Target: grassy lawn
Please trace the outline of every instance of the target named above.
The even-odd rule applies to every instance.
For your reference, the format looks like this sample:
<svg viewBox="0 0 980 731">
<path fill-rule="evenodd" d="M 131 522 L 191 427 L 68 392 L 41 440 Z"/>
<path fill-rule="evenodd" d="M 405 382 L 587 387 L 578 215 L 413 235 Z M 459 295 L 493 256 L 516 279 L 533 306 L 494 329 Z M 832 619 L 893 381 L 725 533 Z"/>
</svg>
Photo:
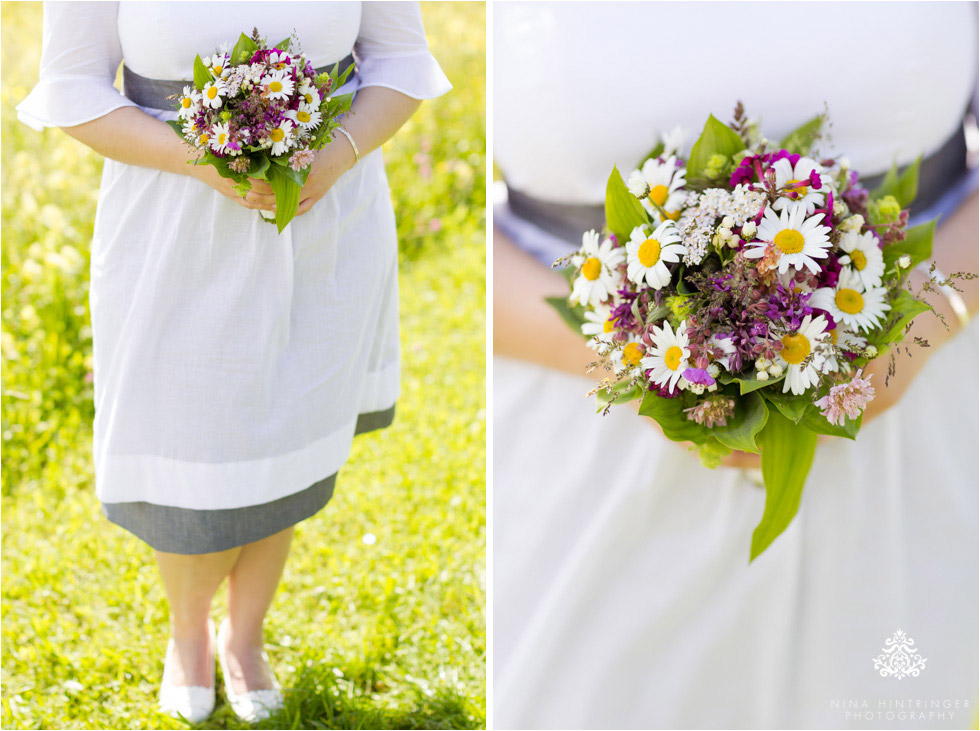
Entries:
<svg viewBox="0 0 980 731">
<path fill-rule="evenodd" d="M 284 712 L 261 726 L 267 728 L 482 728 L 485 723 L 485 454 L 484 5 L 480 3 L 423 3 L 431 47 L 456 88 L 443 98 L 429 102 L 385 149 L 402 247 L 403 393 L 394 427 L 358 438 L 328 508 L 301 525 L 266 627 L 269 656 L 288 697 Z M 102 160 L 58 130 L 37 133 L 17 122 L 13 109 L 35 81 L 40 48 L 41 3 L 2 3 L 3 447 L 2 727 L 6 728 L 113 729 L 187 727 L 155 710 L 167 633 L 167 606 L 149 547 L 103 518 L 95 497 L 91 460 L 92 368 L 88 302 L 88 251 Z M 219 680 L 218 707 L 204 728 L 243 728 L 224 702 Z M 215 620 L 223 616 L 224 588 L 215 601 Z"/>
</svg>

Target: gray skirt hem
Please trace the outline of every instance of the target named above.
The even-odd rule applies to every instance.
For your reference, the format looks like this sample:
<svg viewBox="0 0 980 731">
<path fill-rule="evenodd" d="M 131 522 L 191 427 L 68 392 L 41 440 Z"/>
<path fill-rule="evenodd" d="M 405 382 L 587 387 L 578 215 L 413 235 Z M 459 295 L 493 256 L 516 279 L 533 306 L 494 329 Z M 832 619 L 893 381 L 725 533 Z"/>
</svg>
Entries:
<svg viewBox="0 0 980 731">
<path fill-rule="evenodd" d="M 198 510 L 140 502 L 101 503 L 102 512 L 108 520 L 132 533 L 155 549 L 162 552 L 189 555 L 212 553 L 255 542 L 286 529 L 314 515 L 327 504 L 333 495 L 337 472 L 298 492 L 267 503 L 230 509 Z M 359 415 L 354 435 L 388 427 L 393 421 L 395 408 Z"/>
</svg>

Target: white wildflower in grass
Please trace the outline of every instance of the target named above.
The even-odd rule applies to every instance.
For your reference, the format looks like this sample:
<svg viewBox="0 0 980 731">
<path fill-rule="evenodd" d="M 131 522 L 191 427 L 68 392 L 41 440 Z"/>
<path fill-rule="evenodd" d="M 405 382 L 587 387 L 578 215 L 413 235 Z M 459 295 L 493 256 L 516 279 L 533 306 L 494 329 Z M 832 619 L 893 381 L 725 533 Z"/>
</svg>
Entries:
<svg viewBox="0 0 980 731">
<path fill-rule="evenodd" d="M 647 235 L 647 226 L 637 226 L 632 231 L 630 241 L 626 243 L 627 261 L 627 278 L 637 284 L 645 284 L 658 291 L 670 283 L 671 273 L 666 263 L 677 263 L 686 251 L 680 240 L 680 236 L 673 222 L 668 220 L 660 224 L 651 234 Z"/>
<path fill-rule="evenodd" d="M 817 383 L 819 376 L 812 357 L 818 343 L 826 339 L 827 320 L 821 315 L 815 318 L 808 314 L 802 321 L 797 331 L 786 333 L 780 340 L 782 348 L 776 353 L 775 363 L 786 370 L 782 392 L 790 391 L 795 395 L 800 395 Z M 760 372 L 758 379 L 762 380 Z"/>
<path fill-rule="evenodd" d="M 841 264 L 846 266 L 857 274 L 864 288 L 868 289 L 881 286 L 885 268 L 882 252 L 878 245 L 878 240 L 871 231 L 862 234 L 853 231 L 843 234 L 837 246 L 846 254 L 839 259 Z"/>
<path fill-rule="evenodd" d="M 620 247 L 614 247 L 610 238 L 599 243 L 599 234 L 593 230 L 583 234 L 583 244 L 581 250 L 572 257 L 572 263 L 581 269 L 574 282 L 570 300 L 592 308 L 610 298 L 618 289 L 618 278 L 615 274 L 615 268 L 624 261 L 624 250 Z"/>
<path fill-rule="evenodd" d="M 654 325 L 651 329 L 652 348 L 642 360 L 642 367 L 650 372 L 650 382 L 673 390 L 678 384 L 684 372 L 690 365 L 689 339 L 686 333 L 688 321 L 684 320 L 678 327 L 676 334 L 672 329 L 670 323 L 665 321 L 662 328 Z"/>
<path fill-rule="evenodd" d="M 811 307 L 827 310 L 837 323 L 843 322 L 848 328 L 867 332 L 883 324 L 885 313 L 891 309 L 887 301 L 887 289 L 882 287 L 865 289 L 857 274 L 847 269 L 842 269 L 836 286 L 832 288 L 822 288 L 815 291 L 808 302 Z"/>
<path fill-rule="evenodd" d="M 772 207 L 767 207 L 763 218 L 758 227 L 757 240 L 748 244 L 745 251 L 746 258 L 763 258 L 769 243 L 774 244 L 777 257 L 777 268 L 780 273 L 786 272 L 789 267 L 800 269 L 806 268 L 816 275 L 821 270 L 815 259 L 825 259 L 831 244 L 828 236 L 830 228 L 822 224 L 823 216 L 818 215 L 807 218 L 805 209 L 801 206 L 795 206 L 776 214 Z"/>
</svg>

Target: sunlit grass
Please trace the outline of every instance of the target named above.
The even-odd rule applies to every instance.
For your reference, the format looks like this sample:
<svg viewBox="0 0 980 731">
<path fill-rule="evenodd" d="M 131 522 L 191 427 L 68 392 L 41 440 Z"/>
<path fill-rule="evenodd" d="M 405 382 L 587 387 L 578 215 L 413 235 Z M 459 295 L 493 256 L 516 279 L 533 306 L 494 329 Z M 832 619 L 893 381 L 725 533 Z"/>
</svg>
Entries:
<svg viewBox="0 0 980 731">
<path fill-rule="evenodd" d="M 455 87 L 449 95 L 427 103 L 385 150 L 402 246 L 403 393 L 393 428 L 359 438 L 330 505 L 301 526 L 268 623 L 269 653 L 282 685 L 291 690 L 284 713 L 263 725 L 270 728 L 482 728 L 485 714 L 484 565 L 484 11 L 483 3 L 431 3 L 423 9 L 432 48 Z M 102 159 L 55 129 L 39 134 L 17 122 L 13 108 L 36 80 L 41 16 L 39 3 L 2 3 L 2 30 L 3 418 L 3 480 L 2 723 L 5 728 L 179 728 L 184 725 L 159 714 L 154 707 L 166 638 L 166 602 L 147 546 L 102 518 L 94 492 L 91 459 L 91 341 L 88 306 L 88 250 Z M 207 728 L 243 728 L 221 701 Z"/>
</svg>

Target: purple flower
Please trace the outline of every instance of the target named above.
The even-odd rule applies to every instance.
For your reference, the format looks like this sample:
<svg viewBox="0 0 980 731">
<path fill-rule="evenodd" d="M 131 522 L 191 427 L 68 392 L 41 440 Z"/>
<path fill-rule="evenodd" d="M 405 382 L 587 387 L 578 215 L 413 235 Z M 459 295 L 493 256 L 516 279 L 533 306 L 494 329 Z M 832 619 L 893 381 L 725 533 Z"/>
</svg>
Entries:
<svg viewBox="0 0 980 731">
<path fill-rule="evenodd" d="M 698 368 L 689 368 L 684 371 L 683 376 L 689 383 L 709 386 L 714 384 L 715 380 L 706 370 Z"/>
</svg>

